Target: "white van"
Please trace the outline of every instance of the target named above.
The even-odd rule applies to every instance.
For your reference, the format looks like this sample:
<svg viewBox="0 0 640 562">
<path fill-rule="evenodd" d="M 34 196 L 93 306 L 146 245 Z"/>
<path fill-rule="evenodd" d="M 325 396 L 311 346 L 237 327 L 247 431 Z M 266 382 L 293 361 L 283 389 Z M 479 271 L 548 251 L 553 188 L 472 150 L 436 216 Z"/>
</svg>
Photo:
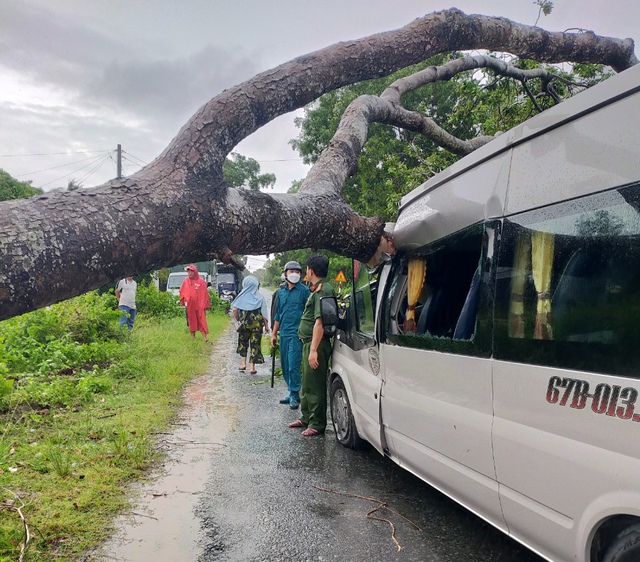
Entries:
<svg viewBox="0 0 640 562">
<path fill-rule="evenodd" d="M 531 119 L 469 155 L 403 198 L 394 234 L 398 255 L 372 272 L 355 261 L 353 287 L 347 318 L 336 338 L 329 381 L 331 411 L 337 438 L 344 446 L 357 447 L 365 442 L 543 557 L 554 562 L 636 562 L 640 560 L 640 408 L 635 410 L 640 388 L 640 69 L 638 65 Z"/>
<path fill-rule="evenodd" d="M 179 292 L 183 281 L 187 278 L 188 275 L 186 271 L 179 272 L 170 272 L 167 280 L 166 291 L 170 293 L 175 296 L 179 296 Z"/>
<path fill-rule="evenodd" d="M 168 277 L 167 282 L 166 290 L 175 296 L 179 296 L 180 286 L 181 288 L 182 283 L 188 276 L 187 271 L 182 271 L 178 272 L 171 272 Z M 201 272 L 199 272 L 199 276 L 205 280 L 209 288 L 211 285 L 210 274 Z"/>
</svg>

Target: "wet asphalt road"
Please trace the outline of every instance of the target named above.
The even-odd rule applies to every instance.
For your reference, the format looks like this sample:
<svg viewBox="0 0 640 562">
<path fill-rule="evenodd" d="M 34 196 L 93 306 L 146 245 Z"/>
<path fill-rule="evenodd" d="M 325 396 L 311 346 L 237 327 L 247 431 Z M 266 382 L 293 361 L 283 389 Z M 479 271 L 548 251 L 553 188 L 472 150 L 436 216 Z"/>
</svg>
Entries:
<svg viewBox="0 0 640 562">
<path fill-rule="evenodd" d="M 212 456 L 209 477 L 195 512 L 200 521 L 200 562 L 334 561 L 355 562 L 431 561 L 438 562 L 538 562 L 542 560 L 373 450 L 357 452 L 343 448 L 336 442 L 332 426 L 323 437 L 305 438 L 286 424 L 298 418 L 298 413 L 277 402 L 287 393 L 281 378 L 271 390 L 269 381 L 270 358 L 252 375 L 238 372 L 233 337 L 227 363 L 228 376 L 222 380 L 224 397 L 234 402 L 235 424 L 225 441 L 225 447 Z M 368 520 L 367 513 L 380 504 L 352 496 L 360 496 L 384 502 L 393 512 L 383 509 L 371 514 L 388 521 Z M 402 550 L 393 541 L 390 522 L 394 524 L 396 538 Z M 352 494 L 347 496 L 323 490 Z"/>
<path fill-rule="evenodd" d="M 404 561 L 473 562 L 537 562 L 541 560 L 447 498 L 374 451 L 356 452 L 343 448 L 336 441 L 331 427 L 323 437 L 303 438 L 298 430 L 288 429 L 287 424 L 297 418 L 297 413 L 277 402 L 286 393 L 282 381 L 270 389 L 267 364 L 260 366 L 257 375 L 246 375 L 232 368 L 237 365 L 237 357 L 229 353 L 229 374 L 223 382 L 225 395 L 236 403 L 236 424 L 225 440 L 225 446 L 212 456 L 209 477 L 195 511 L 201 522 L 199 562 L 317 561 L 380 562 Z M 318 490 L 313 486 L 376 499 L 387 503 L 391 509 L 420 526 L 419 531 L 398 515 L 381 510 L 375 514 L 390 520 L 396 526 L 396 537 L 403 550 L 399 552 L 391 537 L 391 528 L 387 522 L 368 520 L 366 515 L 377 503 Z"/>
<path fill-rule="evenodd" d="M 163 440 L 171 456 L 160 475 L 137 490 L 138 499 L 130 511 L 118 520 L 118 531 L 99 553 L 94 553 L 83 560 L 135 562 L 273 562 L 283 561 L 402 562 L 542 562 L 539 558 L 373 450 L 356 453 L 337 444 L 331 426 L 323 437 L 305 438 L 286 425 L 299 415 L 277 401 L 287 393 L 282 378 L 270 389 L 270 357 L 255 375 L 238 371 L 239 357 L 235 354 L 236 334 L 231 327 L 222 337 L 213 352 L 210 373 L 187 387 L 185 412 L 174 433 Z M 338 491 L 385 502 L 392 511 L 380 510 L 373 514 L 389 521 L 367 520 L 367 513 L 379 503 L 324 490 Z M 390 521 L 395 525 L 396 538 L 402 550 L 393 542 Z"/>
</svg>

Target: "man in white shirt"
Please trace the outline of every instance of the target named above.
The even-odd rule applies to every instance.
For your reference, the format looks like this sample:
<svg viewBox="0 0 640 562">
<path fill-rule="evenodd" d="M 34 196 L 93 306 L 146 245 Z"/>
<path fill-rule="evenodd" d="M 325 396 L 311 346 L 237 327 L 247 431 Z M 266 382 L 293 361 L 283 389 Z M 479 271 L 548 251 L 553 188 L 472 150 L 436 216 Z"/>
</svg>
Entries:
<svg viewBox="0 0 640 562">
<path fill-rule="evenodd" d="M 115 290 L 115 294 L 119 304 L 119 310 L 123 311 L 119 323 L 120 327 L 127 325 L 129 330 L 133 329 L 136 313 L 136 297 L 137 283 L 129 276 L 118 282 Z"/>
</svg>

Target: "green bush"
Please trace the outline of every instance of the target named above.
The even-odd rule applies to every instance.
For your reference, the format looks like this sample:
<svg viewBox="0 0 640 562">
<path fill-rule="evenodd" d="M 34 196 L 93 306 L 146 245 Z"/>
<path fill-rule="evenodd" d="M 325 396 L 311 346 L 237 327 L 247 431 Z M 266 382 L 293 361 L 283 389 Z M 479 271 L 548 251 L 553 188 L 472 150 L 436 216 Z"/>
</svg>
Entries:
<svg viewBox="0 0 640 562">
<path fill-rule="evenodd" d="M 13 387 L 14 385 L 13 380 L 6 378 L 6 376 L 0 373 L 0 402 L 6 397 L 13 391 Z"/>
<path fill-rule="evenodd" d="M 22 404 L 34 407 L 57 406 L 70 406 L 86 400 L 97 392 L 102 392 L 110 386 L 100 378 L 103 370 L 122 356 L 126 334 L 118 328 L 119 311 L 115 309 L 115 296 L 94 292 L 14 318 L 0 322 L 0 411 Z"/>
<path fill-rule="evenodd" d="M 152 284 L 146 285 L 138 286 L 136 297 L 136 305 L 138 313 L 150 316 L 164 318 L 176 317 L 184 314 L 183 310 L 178 305 L 178 299 L 170 293 L 166 292 L 161 292 Z"/>
<path fill-rule="evenodd" d="M 209 292 L 211 303 L 211 311 L 215 314 L 219 313 L 223 314 L 227 314 L 230 309 L 230 304 L 228 301 L 220 299 L 217 293 L 213 290 L 209 290 Z"/>
<path fill-rule="evenodd" d="M 129 349 L 132 335 L 119 327 L 120 312 L 113 291 L 102 294 L 96 291 L 0 323 L 0 413 L 18 405 L 27 405 L 34 408 L 55 407 L 71 407 L 93 399 L 94 394 L 106 394 L 118 380 L 138 378 L 149 370 L 148 359 L 130 355 Z M 178 306 L 176 298 L 167 292 L 159 292 L 155 286 L 139 284 L 137 295 L 138 312 L 143 323 L 145 317 L 164 319 L 184 316 L 184 309 Z M 211 293 L 212 310 L 214 314 L 227 313 L 229 304 Z"/>
</svg>

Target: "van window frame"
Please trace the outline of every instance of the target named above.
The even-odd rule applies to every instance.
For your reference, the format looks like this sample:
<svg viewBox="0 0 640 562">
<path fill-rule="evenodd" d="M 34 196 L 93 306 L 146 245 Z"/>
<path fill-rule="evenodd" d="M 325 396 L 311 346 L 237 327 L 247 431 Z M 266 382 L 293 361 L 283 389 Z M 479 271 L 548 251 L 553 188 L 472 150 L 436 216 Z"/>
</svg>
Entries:
<svg viewBox="0 0 640 562">
<path fill-rule="evenodd" d="M 386 285 L 380 312 L 380 341 L 385 344 L 482 357 L 490 357 L 492 353 L 493 299 L 495 272 L 494 264 L 501 227 L 501 221 L 497 219 L 478 223 L 410 252 L 399 253 L 395 258 Z M 397 291 L 404 294 L 401 298 L 406 301 L 406 276 L 404 271 L 407 261 L 410 257 L 427 256 L 426 284 L 429 282 L 429 257 L 453 247 L 462 240 L 473 236 L 483 239 L 478 256 L 479 279 L 477 311 L 475 315 L 475 331 L 469 339 L 454 339 L 450 337 L 427 334 L 401 334 L 392 329 L 392 317 L 398 318 L 398 302 Z M 468 283 L 470 290 L 472 280 Z"/>
</svg>

